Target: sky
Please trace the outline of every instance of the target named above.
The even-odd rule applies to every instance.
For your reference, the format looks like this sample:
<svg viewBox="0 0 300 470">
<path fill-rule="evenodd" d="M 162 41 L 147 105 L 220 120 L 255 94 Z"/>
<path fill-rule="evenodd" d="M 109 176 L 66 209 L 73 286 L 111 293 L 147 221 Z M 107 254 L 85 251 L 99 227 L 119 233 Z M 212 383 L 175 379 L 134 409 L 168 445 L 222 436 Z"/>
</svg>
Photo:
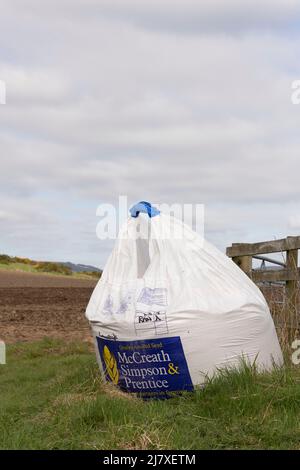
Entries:
<svg viewBox="0 0 300 470">
<path fill-rule="evenodd" d="M 205 237 L 223 251 L 234 242 L 254 242 L 300 234 L 300 105 L 291 104 L 292 82 L 300 79 L 300 4 L 298 0 L 103 0 L 4 0 L 1 5 L 0 24 L 0 79 L 6 83 L 6 105 L 0 104 L 0 252 L 42 260 L 70 261 L 103 267 L 114 242 L 99 240 L 96 235 L 97 207 L 104 203 L 117 204 L 120 195 L 126 195 L 130 204 L 143 200 L 158 203 L 205 204 Z"/>
</svg>

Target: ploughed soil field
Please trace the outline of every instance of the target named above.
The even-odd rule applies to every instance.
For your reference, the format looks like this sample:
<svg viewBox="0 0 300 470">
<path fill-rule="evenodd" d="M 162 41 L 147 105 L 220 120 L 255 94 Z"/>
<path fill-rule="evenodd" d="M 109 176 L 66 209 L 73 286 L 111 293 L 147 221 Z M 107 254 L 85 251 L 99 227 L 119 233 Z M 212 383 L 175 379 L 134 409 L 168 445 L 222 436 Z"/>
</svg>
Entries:
<svg viewBox="0 0 300 470">
<path fill-rule="evenodd" d="M 13 343 L 19 341 L 28 341 L 39 340 L 45 337 L 59 338 L 67 340 L 78 340 L 91 341 L 90 328 L 84 314 L 87 304 L 97 281 L 93 279 L 81 279 L 65 276 L 9 271 L 0 269 L 0 339 L 8 343 Z M 290 318 L 283 317 L 283 309 L 284 289 L 280 287 L 265 288 L 262 290 L 269 304 L 279 336 L 286 336 L 285 329 L 296 331 L 295 320 L 295 312 L 291 312 Z"/>
<path fill-rule="evenodd" d="M 77 339 L 91 341 L 91 336 L 89 326 L 84 314 L 88 302 L 97 280 L 76 279 L 60 276 L 44 275 L 0 270 L 0 339 L 8 343 L 13 343 L 19 341 L 30 341 L 37 340 L 47 337 L 52 337 L 73 340 Z"/>
</svg>

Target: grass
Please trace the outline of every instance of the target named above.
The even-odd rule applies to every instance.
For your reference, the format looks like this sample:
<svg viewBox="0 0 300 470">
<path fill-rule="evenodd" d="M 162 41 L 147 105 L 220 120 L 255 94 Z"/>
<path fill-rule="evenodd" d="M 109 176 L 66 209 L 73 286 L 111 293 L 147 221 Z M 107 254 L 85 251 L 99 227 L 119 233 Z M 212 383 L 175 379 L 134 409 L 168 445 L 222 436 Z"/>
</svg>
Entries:
<svg viewBox="0 0 300 470">
<path fill-rule="evenodd" d="M 10 264 L 0 263 L 0 269 L 2 269 L 12 271 L 16 271 L 33 272 L 37 272 L 34 266 L 23 263 L 17 262 L 16 263 Z"/>
<path fill-rule="evenodd" d="M 45 270 L 45 271 L 38 270 L 36 266 L 30 264 L 19 262 L 10 263 L 6 264 L 0 262 L 0 270 L 13 271 L 17 271 L 35 273 L 41 275 L 47 275 L 63 277 L 71 278 L 84 279 L 97 279 L 98 275 L 97 276 L 93 273 L 75 272 L 70 274 L 66 274 L 57 272 L 49 271 Z"/>
<path fill-rule="evenodd" d="M 0 449 L 222 449 L 300 449 L 300 367 L 278 369 L 271 374 L 258 375 L 255 370 L 245 366 L 242 371 L 225 371 L 219 377 L 209 382 L 205 389 L 164 401 L 153 401 L 145 402 L 120 392 L 101 381 L 94 355 L 85 343 L 66 343 L 56 340 L 47 339 L 31 344 L 18 344 L 8 347 L 7 365 L 0 365 Z"/>
</svg>

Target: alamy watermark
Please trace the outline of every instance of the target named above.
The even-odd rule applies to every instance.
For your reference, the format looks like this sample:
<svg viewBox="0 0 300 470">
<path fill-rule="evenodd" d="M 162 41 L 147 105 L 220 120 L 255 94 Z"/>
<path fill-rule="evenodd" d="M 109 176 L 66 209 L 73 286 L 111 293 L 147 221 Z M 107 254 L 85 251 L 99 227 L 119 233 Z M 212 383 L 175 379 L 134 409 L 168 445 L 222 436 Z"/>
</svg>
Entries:
<svg viewBox="0 0 300 470">
<path fill-rule="evenodd" d="M 291 346 L 294 351 L 291 357 L 291 360 L 294 365 L 299 365 L 300 363 L 300 339 L 295 339 L 297 340 L 294 340 Z"/>
<path fill-rule="evenodd" d="M 142 217 L 132 218 L 130 216 L 128 200 L 127 195 L 120 196 L 117 205 L 109 204 L 100 204 L 96 211 L 96 215 L 101 218 L 97 225 L 96 232 L 97 237 L 102 240 L 110 239 L 114 240 L 118 238 L 125 239 L 135 239 L 139 238 L 146 239 L 182 239 L 192 235 L 191 228 L 203 238 L 204 236 L 204 205 L 187 203 L 183 204 L 174 203 L 170 204 L 154 204 L 150 206 L 155 210 L 156 208 L 164 218 L 162 224 L 151 223 L 151 220 L 155 220 L 155 215 L 153 219 L 145 213 Z M 132 223 L 125 223 L 129 219 Z"/>
<path fill-rule="evenodd" d="M 6 103 L 6 83 L 2 80 L 0 80 L 0 105 L 5 105 Z"/>
<path fill-rule="evenodd" d="M 0 365 L 2 365 L 6 364 L 6 346 L 4 342 L 0 340 Z"/>
<path fill-rule="evenodd" d="M 292 90 L 291 99 L 292 104 L 299 105 L 300 103 L 300 80 L 294 80 L 291 85 Z"/>
</svg>

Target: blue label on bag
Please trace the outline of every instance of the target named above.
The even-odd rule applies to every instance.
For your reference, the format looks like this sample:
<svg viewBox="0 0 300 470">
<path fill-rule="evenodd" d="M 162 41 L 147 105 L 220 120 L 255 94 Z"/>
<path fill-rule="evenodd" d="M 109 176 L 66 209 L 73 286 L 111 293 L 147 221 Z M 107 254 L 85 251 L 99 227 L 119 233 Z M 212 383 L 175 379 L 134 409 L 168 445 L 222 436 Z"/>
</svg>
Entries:
<svg viewBox="0 0 300 470">
<path fill-rule="evenodd" d="M 97 340 L 100 356 L 107 380 L 112 382 L 125 392 L 138 393 L 146 397 L 160 397 L 167 396 L 168 392 L 185 391 L 189 391 L 193 390 L 193 386 L 181 342 L 180 337 L 163 338 L 146 340 L 128 341 L 115 341 L 97 336 Z"/>
</svg>

